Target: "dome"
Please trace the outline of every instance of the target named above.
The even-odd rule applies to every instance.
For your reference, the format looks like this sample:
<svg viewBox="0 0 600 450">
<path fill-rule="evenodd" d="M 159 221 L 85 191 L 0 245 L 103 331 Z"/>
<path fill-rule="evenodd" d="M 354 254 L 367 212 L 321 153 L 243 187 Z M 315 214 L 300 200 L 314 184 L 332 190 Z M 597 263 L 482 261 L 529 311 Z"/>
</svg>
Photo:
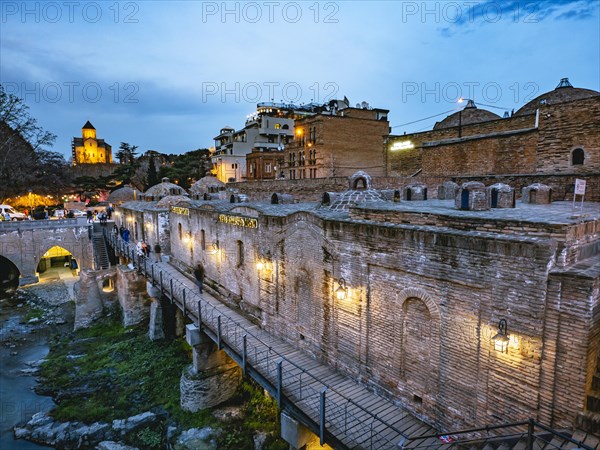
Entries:
<svg viewBox="0 0 600 450">
<path fill-rule="evenodd" d="M 579 100 L 600 95 L 598 91 L 587 89 L 573 87 L 567 78 L 563 78 L 555 89 L 540 95 L 523 106 L 514 115 L 519 116 L 535 113 L 539 106 L 544 104 L 549 105 L 558 104 L 575 100 Z"/>
<path fill-rule="evenodd" d="M 340 211 L 347 210 L 351 207 L 355 206 L 360 203 L 367 202 L 377 202 L 388 201 L 379 191 L 371 189 L 366 189 L 364 190 L 349 190 L 342 193 L 333 201 L 329 207 L 330 210 Z"/>
<path fill-rule="evenodd" d="M 206 193 L 217 193 L 217 192 L 225 189 L 226 184 L 216 178 L 216 177 L 210 175 L 204 177 L 197 181 L 190 187 L 189 192 L 194 198 L 197 196 L 202 196 Z"/>
<path fill-rule="evenodd" d="M 141 199 L 142 193 L 138 190 L 128 185 L 126 185 L 117 189 L 110 193 L 107 199 L 109 203 L 119 205 L 123 204 L 125 202 L 139 200 Z"/>
<path fill-rule="evenodd" d="M 190 201 L 189 197 L 182 195 L 171 195 L 163 197 L 161 200 L 159 200 L 156 205 L 159 208 L 169 208 L 170 206 L 174 206 L 180 203 L 181 202 L 188 202 Z"/>
<path fill-rule="evenodd" d="M 490 111 L 483 109 L 479 109 L 472 100 L 469 100 L 466 106 L 462 110 L 448 116 L 441 121 L 436 123 L 433 128 L 435 130 L 467 125 L 500 119 L 500 116 Z"/>
<path fill-rule="evenodd" d="M 168 178 L 163 178 L 161 183 L 151 187 L 145 192 L 144 197 L 146 201 L 150 201 L 159 200 L 166 196 L 183 195 L 187 195 L 187 192 L 182 188 L 176 184 L 170 182 Z"/>
</svg>

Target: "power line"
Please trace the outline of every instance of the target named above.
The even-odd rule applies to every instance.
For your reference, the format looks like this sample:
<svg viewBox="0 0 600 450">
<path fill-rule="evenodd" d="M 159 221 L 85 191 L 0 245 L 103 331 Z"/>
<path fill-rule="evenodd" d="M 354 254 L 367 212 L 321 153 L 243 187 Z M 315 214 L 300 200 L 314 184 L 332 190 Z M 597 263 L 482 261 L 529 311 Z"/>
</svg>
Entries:
<svg viewBox="0 0 600 450">
<path fill-rule="evenodd" d="M 421 119 L 406 123 L 394 126 L 390 127 L 392 128 L 395 128 L 413 124 L 436 117 L 456 111 L 457 110 L 453 109 L 448 111 L 447 111 L 434 115 Z"/>
</svg>

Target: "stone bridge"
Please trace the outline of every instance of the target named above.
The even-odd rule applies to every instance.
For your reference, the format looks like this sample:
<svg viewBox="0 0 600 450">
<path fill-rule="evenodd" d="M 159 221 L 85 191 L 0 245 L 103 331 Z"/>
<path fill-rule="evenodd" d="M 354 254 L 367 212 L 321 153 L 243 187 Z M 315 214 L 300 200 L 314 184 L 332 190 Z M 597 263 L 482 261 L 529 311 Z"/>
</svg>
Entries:
<svg viewBox="0 0 600 450">
<path fill-rule="evenodd" d="M 90 269 L 94 267 L 92 236 L 92 226 L 87 224 L 85 218 L 75 218 L 71 219 L 12 222 L 0 222 L 0 275 L 0 282 L 5 282 L 16 275 L 19 279 L 20 285 L 38 282 L 37 267 L 42 257 L 49 249 L 55 246 L 61 247 L 71 253 L 77 262 L 80 269 Z"/>
</svg>

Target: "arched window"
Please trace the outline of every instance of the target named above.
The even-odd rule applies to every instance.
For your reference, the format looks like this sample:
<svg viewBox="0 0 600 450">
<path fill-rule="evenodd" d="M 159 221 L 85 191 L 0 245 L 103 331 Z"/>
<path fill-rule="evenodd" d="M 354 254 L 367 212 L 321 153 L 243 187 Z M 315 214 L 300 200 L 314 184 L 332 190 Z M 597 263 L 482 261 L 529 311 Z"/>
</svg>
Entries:
<svg viewBox="0 0 600 450">
<path fill-rule="evenodd" d="M 206 250 L 206 243 L 205 234 L 205 230 L 202 229 L 201 232 L 201 248 L 202 250 Z"/>
<path fill-rule="evenodd" d="M 572 151 L 572 165 L 583 165 L 584 163 L 585 155 L 583 149 L 579 148 L 576 148 L 576 149 Z"/>
<path fill-rule="evenodd" d="M 180 222 L 178 225 L 178 237 L 181 242 L 182 239 L 182 226 Z"/>
</svg>

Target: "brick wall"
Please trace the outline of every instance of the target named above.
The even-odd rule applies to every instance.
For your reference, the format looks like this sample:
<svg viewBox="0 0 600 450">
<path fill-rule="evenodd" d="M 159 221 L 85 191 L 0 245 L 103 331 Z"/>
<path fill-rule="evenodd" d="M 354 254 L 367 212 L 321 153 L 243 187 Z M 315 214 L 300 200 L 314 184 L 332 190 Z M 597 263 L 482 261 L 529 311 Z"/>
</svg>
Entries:
<svg viewBox="0 0 600 450">
<path fill-rule="evenodd" d="M 178 220 L 193 232 L 193 259 L 187 247 L 173 243 L 173 256 L 183 261 L 204 261 L 208 280 L 263 327 L 385 395 L 403 403 L 415 414 L 444 430 L 533 417 L 554 426 L 570 426 L 582 406 L 588 380 L 589 360 L 598 354 L 593 339 L 597 332 L 590 313 L 598 303 L 598 279 L 575 271 L 549 276 L 549 268 L 558 261 L 560 238 L 569 245 L 585 241 L 587 229 L 554 230 L 551 226 L 546 236 L 521 238 L 518 234 L 506 235 L 428 226 L 325 220 L 305 211 L 282 217 L 264 216 L 249 207 L 237 212 L 258 216 L 258 230 L 217 222 L 217 211 L 191 210 L 189 219 L 171 219 L 171 234 L 176 233 Z M 511 340 L 508 354 L 495 353 L 491 339 L 501 318 L 507 319 Z M 219 241 L 220 252 L 213 254 L 200 248 L 198 235 L 204 229 L 207 242 Z M 341 276 L 348 286 L 347 299 L 340 301 L 334 296 Z M 237 241 L 244 243 L 244 264 L 239 264 Z M 266 267 L 259 271 L 255 263 L 261 255 L 265 257 Z"/>
<path fill-rule="evenodd" d="M 564 173 L 583 175 L 599 174 L 600 166 L 600 96 L 553 105 L 541 105 L 539 112 L 539 128 L 535 129 L 536 114 L 520 116 L 464 126 L 435 130 L 407 135 L 389 137 L 389 148 L 396 142 L 411 141 L 415 148 L 410 150 L 387 150 L 388 175 L 397 176 L 415 173 L 419 164 L 424 176 L 472 176 L 512 174 L 530 174 L 541 173 L 549 175 Z M 572 165 L 571 152 L 576 148 L 583 148 L 585 155 L 584 165 Z"/>
</svg>

